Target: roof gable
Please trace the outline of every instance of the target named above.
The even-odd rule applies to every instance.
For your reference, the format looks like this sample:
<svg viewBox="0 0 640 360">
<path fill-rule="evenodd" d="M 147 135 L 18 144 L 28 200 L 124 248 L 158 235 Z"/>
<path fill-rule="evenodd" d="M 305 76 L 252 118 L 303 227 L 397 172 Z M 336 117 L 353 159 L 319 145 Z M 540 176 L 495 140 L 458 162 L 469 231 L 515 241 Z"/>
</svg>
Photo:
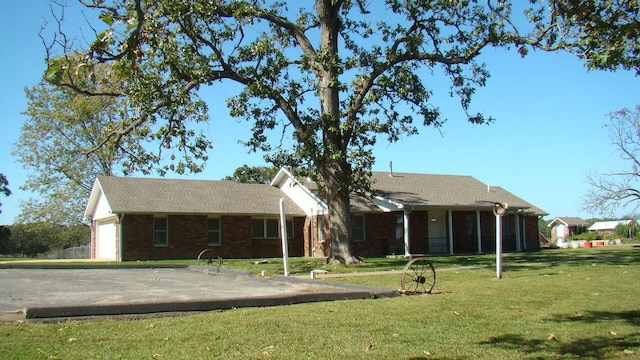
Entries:
<svg viewBox="0 0 640 360">
<path fill-rule="evenodd" d="M 567 226 L 587 226 L 588 222 L 579 217 L 558 217 L 553 220 L 547 225 L 549 227 L 553 227 L 556 223 L 560 222 Z"/>
</svg>

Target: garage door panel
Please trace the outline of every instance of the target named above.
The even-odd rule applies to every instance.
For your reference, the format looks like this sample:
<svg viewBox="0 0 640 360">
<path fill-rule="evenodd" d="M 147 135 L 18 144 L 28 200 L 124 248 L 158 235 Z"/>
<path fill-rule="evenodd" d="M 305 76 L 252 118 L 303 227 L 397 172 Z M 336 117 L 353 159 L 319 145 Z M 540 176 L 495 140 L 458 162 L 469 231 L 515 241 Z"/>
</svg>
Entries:
<svg viewBox="0 0 640 360">
<path fill-rule="evenodd" d="M 101 259 L 116 260 L 116 224 L 114 220 L 109 222 L 101 223 L 98 224 L 96 244 L 96 258 Z"/>
</svg>

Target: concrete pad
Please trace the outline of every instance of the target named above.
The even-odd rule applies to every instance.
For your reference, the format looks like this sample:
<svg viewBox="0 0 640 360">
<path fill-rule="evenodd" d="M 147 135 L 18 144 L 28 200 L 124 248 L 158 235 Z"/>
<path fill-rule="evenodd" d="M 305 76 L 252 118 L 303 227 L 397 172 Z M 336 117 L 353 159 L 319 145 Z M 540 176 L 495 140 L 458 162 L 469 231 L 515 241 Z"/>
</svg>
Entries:
<svg viewBox="0 0 640 360">
<path fill-rule="evenodd" d="M 399 295 L 398 290 L 343 284 L 319 280 L 303 280 L 284 276 L 256 277 L 247 272 L 233 271 L 207 266 L 170 266 L 156 267 L 75 265 L 5 265 L 0 266 L 0 313 L 11 319 L 15 318 L 15 314 L 22 313 L 27 319 L 103 315 L 142 314 L 168 312 L 205 311 L 243 307 L 270 306 L 309 302 L 386 297 Z"/>
</svg>

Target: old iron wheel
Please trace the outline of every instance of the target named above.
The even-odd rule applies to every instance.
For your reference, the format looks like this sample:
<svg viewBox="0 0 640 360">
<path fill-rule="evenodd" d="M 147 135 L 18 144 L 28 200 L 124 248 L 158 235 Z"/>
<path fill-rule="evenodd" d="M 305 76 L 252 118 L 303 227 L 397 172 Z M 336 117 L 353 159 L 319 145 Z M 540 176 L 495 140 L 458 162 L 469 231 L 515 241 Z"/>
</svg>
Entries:
<svg viewBox="0 0 640 360">
<path fill-rule="evenodd" d="M 401 278 L 401 288 L 403 292 L 422 293 L 429 293 L 432 291 L 435 284 L 436 276 L 433 264 L 425 258 L 415 258 L 408 262 L 404 267 Z"/>
</svg>

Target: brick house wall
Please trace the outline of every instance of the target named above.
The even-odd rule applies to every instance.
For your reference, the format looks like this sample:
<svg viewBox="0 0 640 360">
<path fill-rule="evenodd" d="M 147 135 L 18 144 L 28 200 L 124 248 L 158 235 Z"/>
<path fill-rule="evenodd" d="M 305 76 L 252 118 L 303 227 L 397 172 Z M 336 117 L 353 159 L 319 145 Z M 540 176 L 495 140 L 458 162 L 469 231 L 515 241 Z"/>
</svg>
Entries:
<svg viewBox="0 0 640 360">
<path fill-rule="evenodd" d="M 282 256 L 282 248 L 280 239 L 252 239 L 252 216 L 221 216 L 221 246 L 211 246 L 207 245 L 208 231 L 208 215 L 168 215 L 168 246 L 153 246 L 153 215 L 127 214 L 122 221 L 122 229 L 124 241 L 122 255 L 123 261 L 174 259 L 196 259 L 201 252 L 206 249 L 210 250 L 204 256 L 208 258 L 257 258 Z M 302 256 L 304 218 L 294 218 L 294 236 L 288 240 L 290 256 Z"/>
<path fill-rule="evenodd" d="M 477 228 L 476 211 L 453 211 L 451 216 L 453 236 L 453 248 L 455 253 L 473 253 L 477 252 Z"/>
<path fill-rule="evenodd" d="M 97 223 L 98 222 L 94 220 L 92 223 L 90 230 L 90 258 L 95 260 L 96 256 L 96 245 L 97 247 L 96 241 Z"/>
<path fill-rule="evenodd" d="M 409 214 L 409 218 L 410 252 L 413 254 L 427 254 L 429 250 L 428 232 L 429 220 L 427 211 L 414 211 Z M 400 254 L 404 254 L 404 238 L 401 241 L 401 250 Z"/>
<path fill-rule="evenodd" d="M 303 252 L 303 256 L 312 257 L 323 257 L 328 256 L 330 248 L 329 241 L 330 243 L 329 228 L 329 220 L 328 215 L 316 215 L 312 216 L 308 216 L 305 220 L 303 234 L 304 239 Z M 323 216 L 325 225 L 324 229 L 318 229 L 318 218 Z M 324 231 L 325 242 L 321 243 L 319 240 L 319 231 Z"/>
<path fill-rule="evenodd" d="M 377 214 L 365 214 L 365 241 L 354 243 L 354 250 L 356 255 L 366 257 L 382 256 L 388 254 L 390 246 L 393 246 L 395 233 L 395 216 L 391 213 L 381 213 Z"/>
<path fill-rule="evenodd" d="M 250 247 L 252 255 L 249 257 L 258 258 L 262 258 L 283 257 L 282 242 L 280 238 L 274 239 L 258 239 L 252 238 Z M 305 217 L 298 217 L 293 219 L 293 234 L 288 234 L 287 245 L 288 255 L 292 257 L 299 257 L 304 256 L 304 241 Z"/>
<path fill-rule="evenodd" d="M 481 249 L 482 253 L 490 253 L 495 252 L 496 248 L 496 236 L 495 225 L 496 221 L 495 216 L 493 212 L 485 211 L 480 213 L 481 233 Z"/>
<path fill-rule="evenodd" d="M 538 233 L 539 235 L 538 222 L 538 218 L 535 216 L 525 216 L 524 219 L 524 230 L 525 234 L 524 239 L 526 242 L 526 251 L 535 251 L 540 250 L 540 243 Z"/>
</svg>

